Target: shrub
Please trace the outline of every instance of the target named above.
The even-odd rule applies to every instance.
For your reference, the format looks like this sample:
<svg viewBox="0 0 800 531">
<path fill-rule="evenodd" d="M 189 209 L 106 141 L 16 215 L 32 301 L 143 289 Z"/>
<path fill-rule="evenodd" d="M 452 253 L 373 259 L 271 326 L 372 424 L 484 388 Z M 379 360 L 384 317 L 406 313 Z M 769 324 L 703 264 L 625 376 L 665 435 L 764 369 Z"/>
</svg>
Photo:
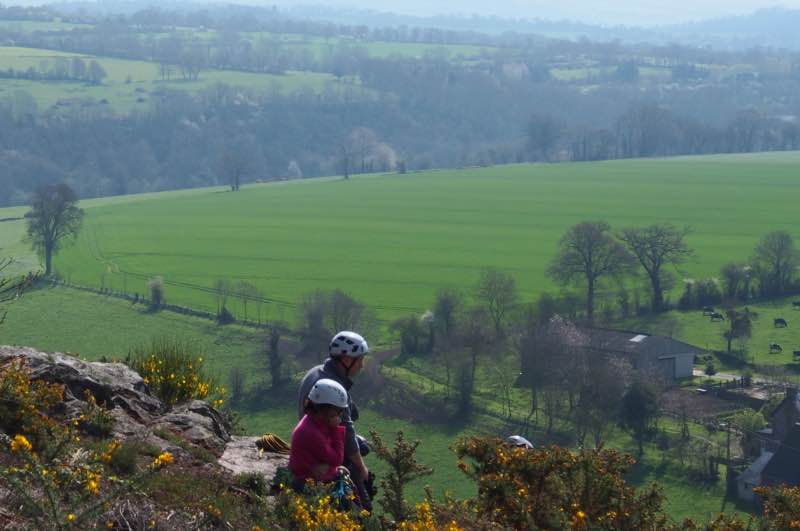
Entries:
<svg viewBox="0 0 800 531">
<path fill-rule="evenodd" d="M 211 403 L 219 408 L 223 402 L 224 388 L 216 386 L 214 379 L 206 374 L 203 367 L 204 358 L 198 354 L 196 348 L 193 344 L 176 340 L 163 338 L 155 340 L 148 346 L 136 347 L 130 351 L 125 363 L 142 376 L 144 381 L 158 398 L 168 405 L 174 405 L 194 399 L 207 399 L 212 393 L 219 397 Z"/>
<path fill-rule="evenodd" d="M 137 460 L 140 450 L 139 444 L 132 441 L 124 441 L 114 452 L 110 453 L 107 461 L 111 469 L 118 474 L 125 475 L 132 475 L 136 473 L 138 469 Z"/>
<path fill-rule="evenodd" d="M 717 372 L 713 363 L 713 362 L 709 361 L 706 365 L 704 372 L 706 376 L 710 377 L 714 376 Z"/>
<path fill-rule="evenodd" d="M 87 389 L 85 392 L 86 401 L 82 409 L 81 415 L 78 420 L 78 427 L 85 433 L 100 437 L 107 437 L 112 434 L 115 423 L 114 417 L 102 406 L 97 404 L 96 400 L 93 394 Z"/>
<path fill-rule="evenodd" d="M 378 458 L 388 464 L 389 470 L 386 479 L 382 479 L 380 483 L 383 495 L 379 503 L 384 510 L 388 513 L 398 522 L 405 520 L 411 515 L 412 511 L 405 499 L 404 492 L 409 483 L 415 479 L 432 474 L 433 470 L 418 463 L 415 454 L 420 441 L 411 442 L 406 441 L 402 431 L 397 432 L 393 448 L 388 448 L 375 430 L 370 430 L 374 451 Z"/>
<path fill-rule="evenodd" d="M 638 492 L 624 482 L 624 477 L 634 463 L 633 458 L 615 451 L 603 449 L 572 451 L 557 447 L 529 449 L 509 447 L 502 440 L 493 438 L 472 438 L 459 442 L 456 446 L 460 469 L 477 482 L 479 493 L 473 504 L 479 519 L 490 520 L 504 528 L 517 529 L 660 529 L 666 527 L 667 518 L 662 511 L 663 494 L 655 485 Z M 472 467 L 465 462 L 465 457 L 472 461 Z"/>
<path fill-rule="evenodd" d="M 219 324 L 224 325 L 230 324 L 235 322 L 235 317 L 226 307 L 222 307 L 217 316 L 217 320 Z"/>
<path fill-rule="evenodd" d="M 10 434 L 21 434 L 26 436 L 36 451 L 45 450 L 48 439 L 48 433 L 58 428 L 58 423 L 49 418 L 48 413 L 63 401 L 63 386 L 44 382 L 31 380 L 29 370 L 20 362 L 15 361 L 5 366 L 0 369 L 0 430 Z"/>
<path fill-rule="evenodd" d="M 242 488 L 258 496 L 265 496 L 269 494 L 270 490 L 270 486 L 263 474 L 255 472 L 253 473 L 246 473 L 236 476 L 236 483 Z"/>
<path fill-rule="evenodd" d="M 148 280 L 148 290 L 150 294 L 150 305 L 151 309 L 159 309 L 164 303 L 164 286 L 163 277 L 158 276 Z"/>
<path fill-rule="evenodd" d="M 0 447 L 4 447 L 4 466 L 0 468 L 0 481 L 19 501 L 19 515 L 33 520 L 37 529 L 87 528 L 90 520 L 102 512 L 105 506 L 131 489 L 146 475 L 155 472 L 172 461 L 172 454 L 164 453 L 158 456 L 143 474 L 128 481 L 106 474 L 106 465 L 111 463 L 120 447 L 119 441 L 110 441 L 103 449 L 91 451 L 81 447 L 78 427 L 82 422 L 78 419 L 59 419 L 52 415 L 56 401 L 62 399 L 63 389 L 61 385 L 31 381 L 30 373 L 18 363 L 13 363 L 0 369 L 0 389 L 3 407 L 21 408 L 16 412 L 11 409 L 3 409 L 4 420 L 13 420 L 3 426 L 13 437 L 0 432 Z"/>
<path fill-rule="evenodd" d="M 234 367 L 230 369 L 229 378 L 229 382 L 231 394 L 231 402 L 238 403 L 243 396 L 246 382 L 246 372 L 240 367 Z"/>
</svg>

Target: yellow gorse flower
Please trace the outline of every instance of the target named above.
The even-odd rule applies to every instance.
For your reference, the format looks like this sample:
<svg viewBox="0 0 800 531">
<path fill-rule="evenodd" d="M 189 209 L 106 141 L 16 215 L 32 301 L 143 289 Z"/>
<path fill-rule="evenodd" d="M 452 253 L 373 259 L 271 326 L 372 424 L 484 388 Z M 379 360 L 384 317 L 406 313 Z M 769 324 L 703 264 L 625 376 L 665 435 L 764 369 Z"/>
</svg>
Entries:
<svg viewBox="0 0 800 531">
<path fill-rule="evenodd" d="M 17 433 L 11 443 L 10 448 L 12 452 L 18 452 L 21 448 L 31 453 L 32 449 L 32 446 L 25 436 Z"/>
<path fill-rule="evenodd" d="M 169 452 L 162 452 L 159 456 L 155 458 L 151 466 L 156 469 L 167 465 L 173 463 L 174 459 L 172 454 Z"/>
</svg>

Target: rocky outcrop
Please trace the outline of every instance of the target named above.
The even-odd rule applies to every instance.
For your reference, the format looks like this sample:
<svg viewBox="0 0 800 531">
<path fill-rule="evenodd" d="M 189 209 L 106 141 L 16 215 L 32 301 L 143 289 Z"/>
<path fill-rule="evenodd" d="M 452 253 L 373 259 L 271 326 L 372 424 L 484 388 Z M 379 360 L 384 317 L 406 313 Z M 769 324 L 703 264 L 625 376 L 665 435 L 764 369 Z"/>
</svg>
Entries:
<svg viewBox="0 0 800 531">
<path fill-rule="evenodd" d="M 21 361 L 30 371 L 33 379 L 64 385 L 63 414 L 70 418 L 78 417 L 84 405 L 88 389 L 98 402 L 106 407 L 115 420 L 112 436 L 119 439 L 135 438 L 175 454 L 184 454 L 188 445 L 200 446 L 220 458 L 220 466 L 233 473 L 259 472 L 271 479 L 278 467 L 286 464 L 286 456 L 260 452 L 255 444 L 256 437 L 232 437 L 230 424 L 222 414 L 204 401 L 196 400 L 169 408 L 150 392 L 142 377 L 124 364 L 116 363 L 87 362 L 69 354 L 40 352 L 31 348 L 0 346 L 0 367 L 15 360 Z M 175 440 L 186 441 L 177 446 Z"/>
<path fill-rule="evenodd" d="M 260 473 L 269 478 L 273 477 L 279 467 L 284 467 L 288 465 L 288 456 L 280 454 L 260 451 L 256 445 L 257 437 L 248 437 L 234 436 L 232 441 L 227 446 L 219 461 L 221 466 L 233 474 L 252 473 Z"/>
</svg>

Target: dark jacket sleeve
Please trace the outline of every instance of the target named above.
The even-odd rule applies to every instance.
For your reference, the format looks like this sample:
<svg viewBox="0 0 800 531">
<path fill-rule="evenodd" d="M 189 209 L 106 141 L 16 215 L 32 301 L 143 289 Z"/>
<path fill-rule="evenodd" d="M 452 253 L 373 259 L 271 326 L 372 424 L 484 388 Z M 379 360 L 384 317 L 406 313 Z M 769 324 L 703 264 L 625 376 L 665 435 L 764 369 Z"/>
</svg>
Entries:
<svg viewBox="0 0 800 531">
<path fill-rule="evenodd" d="M 344 450 L 345 456 L 349 456 L 359 452 L 359 446 L 356 439 L 356 434 L 352 417 L 351 411 L 354 407 L 348 393 L 348 407 L 342 415 L 342 424 L 345 429 L 345 445 Z"/>
</svg>

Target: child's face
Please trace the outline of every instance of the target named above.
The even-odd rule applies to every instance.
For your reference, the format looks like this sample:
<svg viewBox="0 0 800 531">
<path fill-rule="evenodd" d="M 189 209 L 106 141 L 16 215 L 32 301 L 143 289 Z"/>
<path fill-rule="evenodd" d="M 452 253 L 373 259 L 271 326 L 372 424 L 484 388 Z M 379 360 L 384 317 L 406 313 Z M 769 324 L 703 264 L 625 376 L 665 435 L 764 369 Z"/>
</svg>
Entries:
<svg viewBox="0 0 800 531">
<path fill-rule="evenodd" d="M 334 427 L 338 426 L 341 422 L 341 417 L 343 410 L 332 406 L 324 409 L 322 413 L 323 417 L 325 421 L 329 426 Z"/>
</svg>

